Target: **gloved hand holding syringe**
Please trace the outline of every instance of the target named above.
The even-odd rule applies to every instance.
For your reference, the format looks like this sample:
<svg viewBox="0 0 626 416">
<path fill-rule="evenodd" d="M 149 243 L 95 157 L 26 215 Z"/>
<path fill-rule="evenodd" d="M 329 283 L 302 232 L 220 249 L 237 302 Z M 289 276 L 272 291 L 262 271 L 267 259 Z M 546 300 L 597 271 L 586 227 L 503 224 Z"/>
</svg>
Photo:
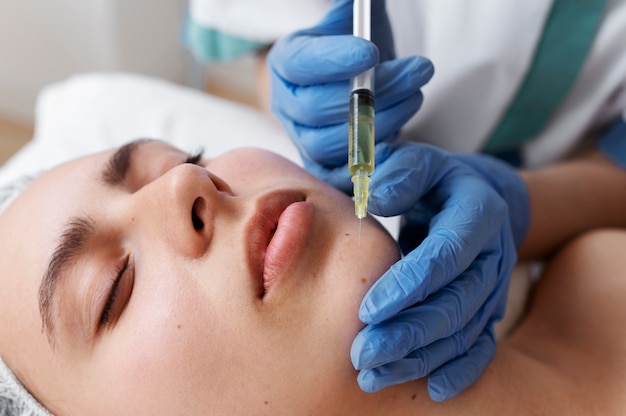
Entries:
<svg viewBox="0 0 626 416">
<path fill-rule="evenodd" d="M 361 12 L 363 0 L 333 0 L 326 16 L 316 26 L 296 32 L 277 41 L 268 54 L 271 82 L 272 110 L 298 147 L 305 167 L 312 173 L 346 192 L 355 187 L 355 214 L 365 216 L 367 211 L 379 216 L 403 215 L 405 221 L 400 234 L 401 246 L 405 248 L 404 257 L 390 268 L 366 294 L 359 310 L 359 319 L 366 325 L 351 345 L 351 358 L 355 369 L 359 370 L 358 382 L 363 390 L 370 392 L 413 379 L 428 377 L 428 390 L 432 400 L 443 401 L 458 394 L 477 380 L 495 353 L 496 343 L 493 337 L 493 322 L 500 317 L 504 309 L 510 272 L 516 260 L 515 248 L 524 238 L 529 221 L 529 202 L 524 183 L 514 169 L 480 155 L 454 155 L 427 144 L 399 144 L 400 129 L 418 110 L 422 102 L 421 88 L 433 76 L 433 64 L 422 56 L 396 57 L 391 25 L 384 0 L 371 0 L 371 15 Z M 345 132 L 349 129 L 345 103 L 361 73 L 374 67 L 375 71 L 369 73 L 369 91 L 376 84 L 376 138 L 373 127 L 373 101 L 365 101 L 357 92 L 351 112 L 359 129 L 368 103 L 371 111 L 370 132 L 353 135 L 354 147 L 346 148 Z M 364 187 L 358 184 L 359 175 L 346 167 L 346 154 L 356 150 L 356 165 L 366 162 Z M 353 34 L 372 18 L 371 42 Z M 377 140 L 377 167 L 370 187 L 368 168 L 374 169 L 374 144 L 361 138 Z M 413 236 L 413 243 L 403 244 L 403 236 Z M 350 184 L 350 175 L 355 175 L 356 184 Z M 359 16 L 355 25 L 353 13 Z"/>
</svg>

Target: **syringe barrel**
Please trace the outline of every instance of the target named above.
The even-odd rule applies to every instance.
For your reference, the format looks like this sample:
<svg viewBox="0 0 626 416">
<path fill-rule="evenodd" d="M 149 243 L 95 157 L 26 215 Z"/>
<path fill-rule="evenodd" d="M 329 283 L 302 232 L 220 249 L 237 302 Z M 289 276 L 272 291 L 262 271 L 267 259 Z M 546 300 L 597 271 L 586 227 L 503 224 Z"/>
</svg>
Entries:
<svg viewBox="0 0 626 416">
<path fill-rule="evenodd" d="M 365 170 L 369 176 L 374 171 L 375 163 L 374 151 L 375 145 L 375 137 L 374 118 L 375 114 L 374 99 L 373 95 L 370 90 L 364 89 L 352 91 L 350 102 L 350 115 L 349 144 L 348 165 L 350 173 L 354 175 L 359 170 Z"/>
</svg>

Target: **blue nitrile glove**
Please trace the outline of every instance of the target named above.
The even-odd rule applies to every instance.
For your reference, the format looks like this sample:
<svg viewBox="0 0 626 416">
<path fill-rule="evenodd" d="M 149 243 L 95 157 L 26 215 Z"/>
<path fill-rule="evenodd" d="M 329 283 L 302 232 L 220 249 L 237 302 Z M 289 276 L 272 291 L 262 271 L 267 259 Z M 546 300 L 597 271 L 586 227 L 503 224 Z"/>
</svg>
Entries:
<svg viewBox="0 0 626 416">
<path fill-rule="evenodd" d="M 527 188 L 515 170 L 495 158 L 482 155 L 456 155 L 425 144 L 410 143 L 399 146 L 373 173 L 370 194 L 370 212 L 384 216 L 405 214 L 406 226 L 416 234 L 418 245 L 379 279 L 368 292 L 361 305 L 359 317 L 367 325 L 357 336 L 352 346 L 351 355 L 355 368 L 361 370 L 357 380 L 364 391 L 377 391 L 388 386 L 427 376 L 429 396 L 436 401 L 442 401 L 456 395 L 476 381 L 494 356 L 496 347 L 493 324 L 503 317 L 511 272 L 516 262 L 516 248 L 525 237 L 529 222 L 530 206 Z"/>
<path fill-rule="evenodd" d="M 271 92 L 271 108 L 299 150 L 305 165 L 315 175 L 346 191 L 352 188 L 347 168 L 350 80 L 360 73 L 378 64 L 375 71 L 376 142 L 393 140 L 401 127 L 415 114 L 422 102 L 421 88 L 433 75 L 433 66 L 429 60 L 418 56 L 396 59 L 390 23 L 387 14 L 384 0 L 372 0 L 372 43 L 352 35 L 353 0 L 334 0 L 326 16 L 317 26 L 291 34 L 277 41 L 270 51 L 267 60 L 270 74 Z M 339 175 L 332 169 L 340 166 Z"/>
<path fill-rule="evenodd" d="M 622 115 L 612 122 L 601 134 L 600 140 L 596 145 L 597 148 L 602 154 L 616 165 L 626 170 L 626 110 Z"/>
</svg>

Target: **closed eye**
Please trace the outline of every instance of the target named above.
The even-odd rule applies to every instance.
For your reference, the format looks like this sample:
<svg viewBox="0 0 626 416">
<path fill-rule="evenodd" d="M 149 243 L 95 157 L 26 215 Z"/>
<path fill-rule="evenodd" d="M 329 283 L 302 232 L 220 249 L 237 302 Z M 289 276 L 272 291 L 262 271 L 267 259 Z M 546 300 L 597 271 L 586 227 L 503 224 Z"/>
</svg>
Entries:
<svg viewBox="0 0 626 416">
<path fill-rule="evenodd" d="M 119 317 L 130 296 L 130 288 L 132 288 L 133 272 L 133 267 L 129 258 L 127 256 L 122 265 L 118 270 L 108 296 L 101 313 L 99 323 L 99 327 L 102 328 L 106 327 Z M 124 291 L 120 291 L 121 287 L 123 287 Z M 120 292 L 123 295 L 120 299 Z"/>
<path fill-rule="evenodd" d="M 184 163 L 188 163 L 197 165 L 201 165 L 198 163 L 202 160 L 204 153 L 204 149 L 199 149 L 199 150 L 193 153 L 189 154 L 187 158 L 185 159 Z"/>
</svg>

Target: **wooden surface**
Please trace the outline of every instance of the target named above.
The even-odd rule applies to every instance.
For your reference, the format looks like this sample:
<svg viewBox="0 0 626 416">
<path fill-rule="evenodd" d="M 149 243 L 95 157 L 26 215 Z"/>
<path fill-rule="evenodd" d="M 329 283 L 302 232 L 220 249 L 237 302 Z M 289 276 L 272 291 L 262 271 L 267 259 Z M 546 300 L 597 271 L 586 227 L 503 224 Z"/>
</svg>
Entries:
<svg viewBox="0 0 626 416">
<path fill-rule="evenodd" d="M 30 141 L 33 135 L 33 131 L 32 127 L 23 125 L 9 120 L 1 119 L 0 117 L 0 166 L 7 160 L 25 144 Z"/>
</svg>

